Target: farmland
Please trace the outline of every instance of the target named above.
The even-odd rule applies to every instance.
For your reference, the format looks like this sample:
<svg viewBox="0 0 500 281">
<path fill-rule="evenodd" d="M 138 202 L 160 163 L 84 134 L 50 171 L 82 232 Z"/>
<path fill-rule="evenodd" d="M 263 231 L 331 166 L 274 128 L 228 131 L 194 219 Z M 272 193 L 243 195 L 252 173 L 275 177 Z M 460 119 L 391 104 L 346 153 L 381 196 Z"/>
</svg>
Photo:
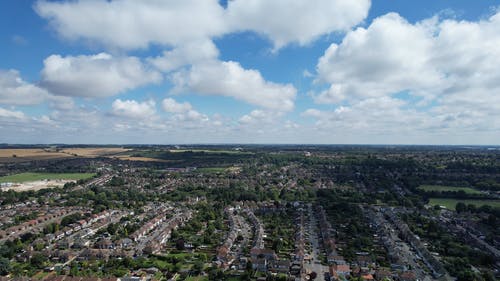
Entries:
<svg viewBox="0 0 500 281">
<path fill-rule="evenodd" d="M 169 150 L 169 152 L 174 153 L 183 153 L 187 152 L 200 153 L 204 153 L 211 154 L 209 153 L 218 154 L 254 154 L 251 152 L 247 152 L 239 150 L 230 150 L 204 149 L 172 149 L 174 150 Z"/>
<path fill-rule="evenodd" d="M 69 155 L 84 157 L 101 157 L 114 155 L 125 152 L 130 151 L 130 149 L 128 149 L 117 147 L 103 147 L 99 148 L 70 148 L 61 150 L 62 153 L 71 154 Z"/>
<path fill-rule="evenodd" d="M 90 173 L 22 173 L 1 177 L 0 178 L 0 182 L 9 182 L 18 183 L 35 181 L 46 180 L 77 180 L 91 178 L 96 174 Z"/>
<path fill-rule="evenodd" d="M 168 160 L 157 159 L 148 157 L 144 157 L 128 155 L 129 154 L 125 155 L 121 154 L 117 156 L 113 156 L 110 158 L 114 158 L 122 160 L 130 161 L 134 161 L 151 162 L 168 162 Z"/>
<path fill-rule="evenodd" d="M 417 188 L 421 190 L 428 192 L 457 192 L 462 191 L 466 193 L 467 194 L 481 194 L 481 192 L 475 189 L 468 187 L 457 187 L 451 186 L 431 185 L 422 185 Z"/>
<path fill-rule="evenodd" d="M 497 208 L 500 208 L 500 200 L 482 200 L 464 199 L 460 199 L 440 198 L 430 198 L 429 203 L 429 204 L 433 206 L 437 205 L 446 207 L 447 209 L 454 210 L 456 205 L 458 202 L 462 202 L 468 205 L 469 204 L 475 205 L 476 207 L 480 207 L 484 205 L 486 205 Z"/>
<path fill-rule="evenodd" d="M 52 150 L 47 149 L 33 148 L 28 149 L 0 149 L 0 163 L 13 162 L 22 162 L 36 160 L 46 160 L 57 159 L 70 158 L 74 156 L 68 154 Z"/>
</svg>

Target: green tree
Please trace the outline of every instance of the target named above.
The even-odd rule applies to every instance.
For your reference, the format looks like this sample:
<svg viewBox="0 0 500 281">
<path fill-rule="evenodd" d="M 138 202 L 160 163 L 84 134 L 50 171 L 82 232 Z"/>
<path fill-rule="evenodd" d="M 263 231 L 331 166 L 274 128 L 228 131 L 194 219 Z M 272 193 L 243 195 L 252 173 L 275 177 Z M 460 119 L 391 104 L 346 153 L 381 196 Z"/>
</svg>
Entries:
<svg viewBox="0 0 500 281">
<path fill-rule="evenodd" d="M 0 275 L 6 275 L 10 272 L 11 268 L 10 262 L 9 259 L 1 257 L 0 260 Z"/>
<path fill-rule="evenodd" d="M 466 207 L 465 203 L 461 202 L 458 202 L 455 207 L 455 209 L 458 213 L 465 212 L 467 209 L 467 205 Z"/>
<path fill-rule="evenodd" d="M 41 253 L 35 253 L 32 257 L 30 261 L 30 262 L 32 266 L 37 268 L 40 269 L 44 267 L 46 260 L 47 262 L 47 257 L 46 257 Z"/>
</svg>

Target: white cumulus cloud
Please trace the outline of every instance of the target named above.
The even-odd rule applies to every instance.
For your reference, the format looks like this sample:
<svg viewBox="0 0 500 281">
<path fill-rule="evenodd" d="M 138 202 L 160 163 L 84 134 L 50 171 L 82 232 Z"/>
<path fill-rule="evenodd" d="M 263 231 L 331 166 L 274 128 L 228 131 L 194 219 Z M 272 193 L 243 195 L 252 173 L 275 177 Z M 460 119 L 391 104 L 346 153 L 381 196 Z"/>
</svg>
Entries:
<svg viewBox="0 0 500 281">
<path fill-rule="evenodd" d="M 344 100 L 361 99 L 391 95 L 407 91 L 412 95 L 428 100 L 439 98 L 443 101 L 453 95 L 488 95 L 494 99 L 500 87 L 500 73 L 497 67 L 500 63 L 500 28 L 500 12 L 487 19 L 476 22 L 449 20 L 441 20 L 436 17 L 412 24 L 397 14 L 390 13 L 374 20 L 368 28 L 359 28 L 348 33 L 340 44 L 332 44 L 320 59 L 317 66 L 318 81 L 330 83 L 330 88 L 315 96 L 316 101 L 320 103 L 338 103 Z"/>
<path fill-rule="evenodd" d="M 48 20 L 51 26 L 64 38 L 72 40 L 83 39 L 94 41 L 110 47 L 116 47 L 126 49 L 146 48 L 151 44 L 158 44 L 170 46 L 223 34 L 227 28 L 223 18 L 224 9 L 220 6 L 217 0 L 148 0 L 144 1 L 128 0 L 92 0 L 88 1 L 78 0 L 61 2 L 38 1 L 35 5 L 36 12 L 42 17 Z"/>
<path fill-rule="evenodd" d="M 219 52 L 214 43 L 210 40 L 200 40 L 183 44 L 171 50 L 163 52 L 162 56 L 147 59 L 150 63 L 159 69 L 166 72 L 171 71 L 183 66 L 198 63 L 217 58 Z"/>
<path fill-rule="evenodd" d="M 42 73 L 41 85 L 55 95 L 68 96 L 93 97 L 101 97 L 112 96 L 140 86 L 161 81 L 161 75 L 157 72 L 146 68 L 137 57 L 115 57 L 105 53 L 101 53 L 96 55 L 67 56 L 63 57 L 59 55 L 52 55 L 44 60 L 44 66 Z"/>
<path fill-rule="evenodd" d="M 50 1 L 40 0 L 35 5 L 35 11 L 42 17 L 48 20 L 51 26 L 64 38 L 72 40 L 82 39 L 100 43 L 106 46 L 127 49 L 145 48 L 152 44 L 158 44 L 168 46 L 178 46 L 194 41 L 218 37 L 235 32 L 246 30 L 265 35 L 274 43 L 274 47 L 278 49 L 289 43 L 307 44 L 323 35 L 338 31 L 345 31 L 358 24 L 366 18 L 371 4 L 371 0 L 274 0 L 270 1 L 260 0 L 230 0 L 225 10 L 217 0 L 146 0 L 142 1 L 130 0 L 102 0 Z"/>
<path fill-rule="evenodd" d="M 140 119 L 144 119 L 149 118 L 154 116 L 156 112 L 156 103 L 152 100 L 142 102 L 138 102 L 134 100 L 126 100 L 116 99 L 112 104 L 112 113 L 117 116 L 121 116 L 131 118 Z"/>
<path fill-rule="evenodd" d="M 177 88 L 176 91 L 183 91 L 190 90 L 202 94 L 227 96 L 255 105 L 270 109 L 281 111 L 289 111 L 293 109 L 297 90 L 292 84 L 280 84 L 267 81 L 263 78 L 259 71 L 251 69 L 244 69 L 239 63 L 232 61 L 223 62 L 214 60 L 210 62 L 193 65 L 189 71 L 181 72 L 177 72 L 173 77 L 173 81 Z"/>
<path fill-rule="evenodd" d="M 331 33 L 335 31 L 345 31 L 356 25 L 365 19 L 367 15 L 371 4 L 371 0 L 296 0 L 292 1 L 288 0 L 234 0 L 228 2 L 227 12 L 229 25 L 236 30 L 251 30 L 269 37 L 273 41 L 275 48 L 278 49 L 290 43 L 296 43 L 303 45 L 308 44 L 322 35 Z"/>
<path fill-rule="evenodd" d="M 164 110 L 165 111 L 171 113 L 183 113 L 188 111 L 192 109 L 192 108 L 191 104 L 187 102 L 181 103 L 178 102 L 171 98 L 167 98 L 162 101 L 162 106 Z"/>
<path fill-rule="evenodd" d="M 27 82 L 22 79 L 18 71 L 14 70 L 7 70 L 9 71 L 0 70 L 0 104 L 17 105 L 35 105 L 41 103 L 50 97 L 49 93 L 45 90 L 33 84 Z"/>
</svg>

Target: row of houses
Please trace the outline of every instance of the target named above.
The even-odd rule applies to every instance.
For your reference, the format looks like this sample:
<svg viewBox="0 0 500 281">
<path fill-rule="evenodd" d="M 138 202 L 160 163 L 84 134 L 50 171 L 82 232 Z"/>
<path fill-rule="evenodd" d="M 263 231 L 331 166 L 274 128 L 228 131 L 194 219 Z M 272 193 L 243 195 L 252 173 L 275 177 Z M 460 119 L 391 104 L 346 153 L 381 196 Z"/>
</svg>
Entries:
<svg viewBox="0 0 500 281">
<path fill-rule="evenodd" d="M 137 241 L 143 237 L 144 237 L 151 231 L 157 227 L 161 224 L 166 220 L 167 213 L 169 209 L 165 206 L 162 206 L 149 210 L 152 214 L 153 212 L 157 214 L 159 214 L 146 223 L 140 228 L 130 235 L 130 238 L 137 242 Z"/>
<path fill-rule="evenodd" d="M 45 214 L 41 215 L 35 219 L 27 221 L 21 224 L 7 228 L 6 230 L 0 230 L 0 241 L 10 239 L 14 239 L 27 232 L 37 233 L 43 230 L 45 225 L 51 222 L 60 222 L 64 216 L 65 216 L 79 212 L 83 212 L 87 210 L 79 207 L 56 207 L 48 210 Z"/>
<path fill-rule="evenodd" d="M 142 253 L 149 254 L 156 254 L 162 249 L 166 242 L 170 239 L 172 231 L 176 229 L 182 225 L 186 222 L 191 219 L 192 215 L 192 210 L 185 210 L 181 212 L 177 212 L 172 218 L 167 219 L 159 229 L 154 233 L 150 236 L 145 248 L 143 249 Z"/>
<path fill-rule="evenodd" d="M 264 228 L 262 224 L 259 219 L 255 216 L 254 212 L 250 209 L 248 208 L 244 210 L 253 226 L 254 228 L 254 235 L 253 246 L 254 248 L 263 249 L 264 247 L 264 236 L 265 238 Z"/>
<path fill-rule="evenodd" d="M 446 271 L 440 261 L 437 260 L 427 249 L 420 240 L 409 228 L 407 224 L 402 221 L 392 209 L 387 208 L 383 210 L 383 213 L 399 232 L 402 238 L 409 243 L 422 258 L 427 267 L 432 271 L 434 277 L 438 278 L 446 274 Z"/>
<path fill-rule="evenodd" d="M 294 240 L 294 252 L 292 256 L 292 263 L 290 268 L 290 272 L 292 275 L 299 276 L 303 273 L 303 266 L 305 255 L 306 238 L 305 237 L 305 222 L 306 218 L 304 214 L 304 210 L 301 208 L 299 208 L 296 213 L 295 217 L 294 222 L 296 226 L 296 230 Z"/>
<path fill-rule="evenodd" d="M 142 277 L 124 277 L 120 278 L 112 277 L 105 278 L 93 277 L 82 277 L 63 275 L 53 275 L 43 279 L 46 281 L 143 281 L 146 279 Z M 30 281 L 33 279 L 26 277 L 18 277 L 14 278 L 6 277 L 0 277 L 0 281 Z"/>
<path fill-rule="evenodd" d="M 239 229 L 241 228 L 235 214 L 235 208 L 231 207 L 226 207 L 224 211 L 228 219 L 229 231 L 226 236 L 224 242 L 217 248 L 216 253 L 216 262 L 218 266 L 225 269 L 229 267 L 234 258 L 230 253 L 230 249 L 231 249 L 237 237 Z"/>
</svg>

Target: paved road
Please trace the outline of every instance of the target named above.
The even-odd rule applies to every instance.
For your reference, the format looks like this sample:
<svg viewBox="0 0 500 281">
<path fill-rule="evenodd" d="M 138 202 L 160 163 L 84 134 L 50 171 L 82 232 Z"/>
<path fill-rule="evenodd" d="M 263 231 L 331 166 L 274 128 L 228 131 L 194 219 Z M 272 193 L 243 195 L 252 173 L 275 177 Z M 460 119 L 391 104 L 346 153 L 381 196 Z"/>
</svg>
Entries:
<svg viewBox="0 0 500 281">
<path fill-rule="evenodd" d="M 320 259 L 320 254 L 323 249 L 321 249 L 319 241 L 319 233 L 318 222 L 316 218 L 313 213 L 312 206 L 310 205 L 308 206 L 309 224 L 309 241 L 311 245 L 311 250 L 310 254 L 313 258 L 311 263 L 305 262 L 304 266 L 306 273 L 316 272 L 318 277 L 317 276 L 316 280 L 322 280 L 325 272 L 329 272 L 328 267 L 321 264 Z M 305 280 L 304 276 L 302 280 Z"/>
</svg>

